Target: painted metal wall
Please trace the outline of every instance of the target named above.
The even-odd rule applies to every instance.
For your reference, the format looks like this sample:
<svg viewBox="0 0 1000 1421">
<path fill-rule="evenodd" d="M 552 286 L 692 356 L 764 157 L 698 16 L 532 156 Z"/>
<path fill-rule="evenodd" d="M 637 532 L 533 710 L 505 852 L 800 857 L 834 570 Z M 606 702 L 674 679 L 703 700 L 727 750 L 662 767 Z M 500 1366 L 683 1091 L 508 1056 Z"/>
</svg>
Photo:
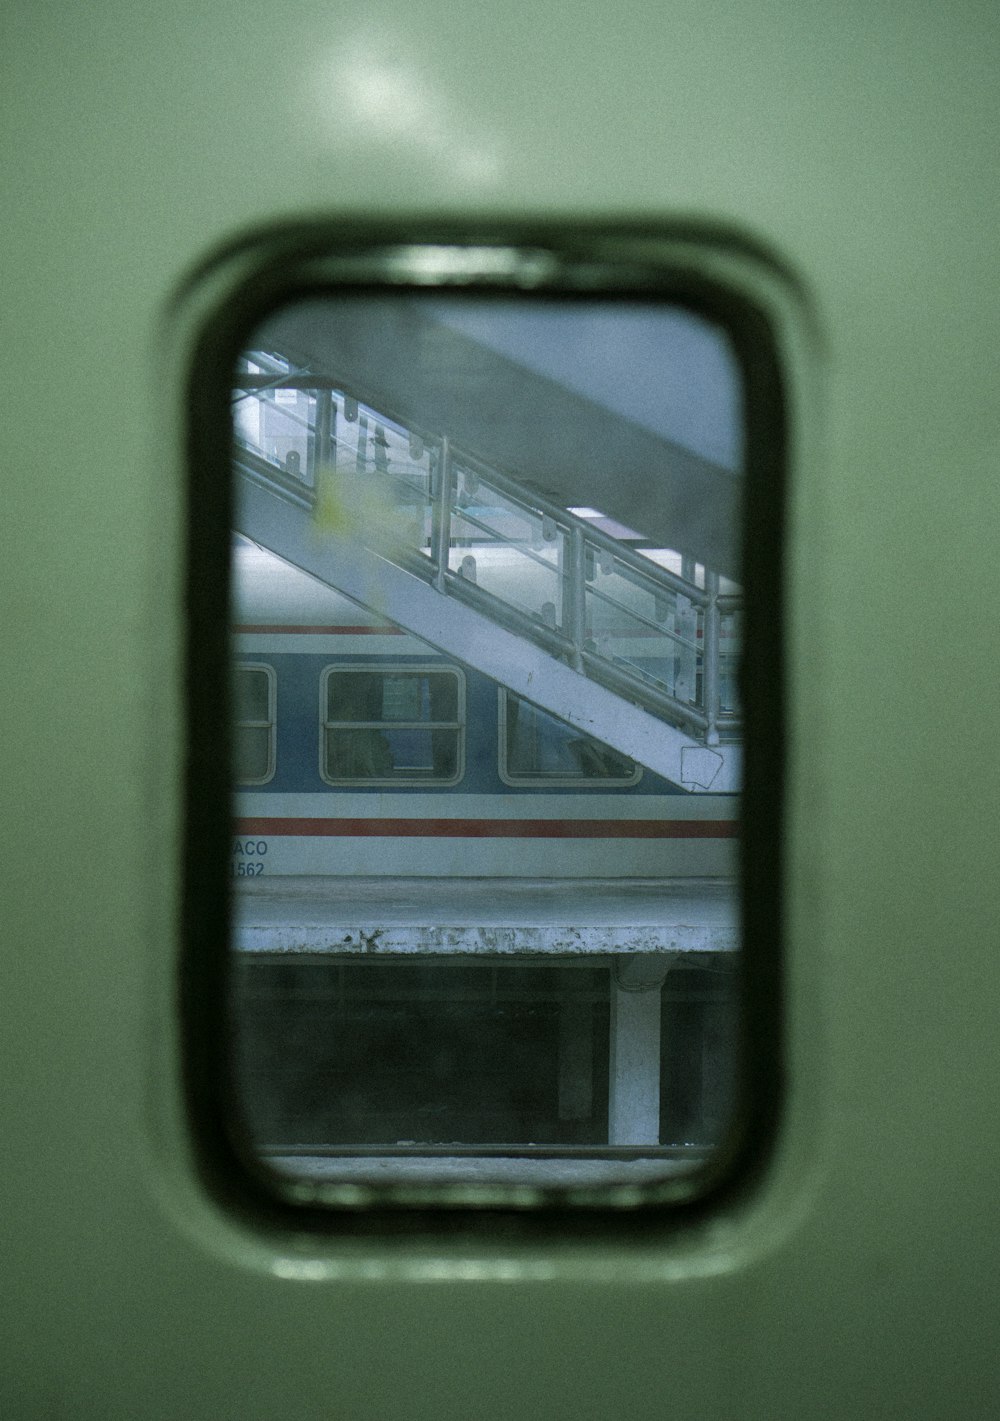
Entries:
<svg viewBox="0 0 1000 1421">
<path fill-rule="evenodd" d="M 0 1413 L 13 1418 L 612 1417 L 989 1416 L 995 1407 L 998 1262 L 995 1197 L 997 935 L 994 562 L 997 552 L 996 249 L 999 20 L 988 3 L 656 3 L 461 6 L 436 0 L 356 6 L 300 0 L 155 6 L 98 0 L 88 6 L 6 6 L 0 96 L 4 132 L 1 576 L 5 654 L 3 1335 Z M 785 305 L 798 411 L 790 550 L 792 773 L 788 966 L 790 1093 L 778 1151 L 763 1187 L 698 1233 L 624 1255 L 608 1244 L 517 1251 L 500 1236 L 478 1247 L 414 1241 L 324 1251 L 308 1239 L 277 1242 L 237 1227 L 198 1192 L 178 1114 L 169 985 L 177 901 L 181 522 L 173 297 L 191 266 L 232 235 L 291 216 L 411 212 L 691 218 L 725 225 L 771 246 L 802 283 Z"/>
</svg>

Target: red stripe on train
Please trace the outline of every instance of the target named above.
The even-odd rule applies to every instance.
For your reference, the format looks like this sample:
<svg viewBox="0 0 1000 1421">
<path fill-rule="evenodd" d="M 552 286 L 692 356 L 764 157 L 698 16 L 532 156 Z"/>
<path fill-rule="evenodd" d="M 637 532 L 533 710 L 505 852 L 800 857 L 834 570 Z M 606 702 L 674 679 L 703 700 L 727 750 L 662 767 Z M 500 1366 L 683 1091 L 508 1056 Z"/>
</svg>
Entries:
<svg viewBox="0 0 1000 1421">
<path fill-rule="evenodd" d="M 396 837 L 542 838 L 625 838 L 648 839 L 696 838 L 732 838 L 738 835 L 737 820 L 680 820 L 490 819 L 402 819 L 280 818 L 256 817 L 236 819 L 234 828 L 237 836 Z"/>
</svg>

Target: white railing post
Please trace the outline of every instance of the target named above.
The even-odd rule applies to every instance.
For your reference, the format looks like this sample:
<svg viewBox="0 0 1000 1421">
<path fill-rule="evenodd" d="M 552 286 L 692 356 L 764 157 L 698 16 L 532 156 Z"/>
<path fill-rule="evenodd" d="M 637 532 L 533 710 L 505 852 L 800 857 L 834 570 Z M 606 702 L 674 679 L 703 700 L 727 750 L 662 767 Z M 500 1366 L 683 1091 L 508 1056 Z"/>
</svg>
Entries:
<svg viewBox="0 0 1000 1421">
<path fill-rule="evenodd" d="M 705 735 L 706 745 L 717 745 L 719 741 L 718 722 L 720 711 L 720 613 L 718 605 L 719 575 L 706 569 L 705 578 L 707 599 L 704 615 L 703 671 L 705 704 L 704 708 L 707 721 Z"/>
<path fill-rule="evenodd" d="M 437 485 L 434 494 L 432 537 L 432 561 L 434 566 L 436 587 L 441 593 L 445 590 L 450 544 L 451 507 L 453 488 L 453 474 L 449 438 L 442 435 L 440 446 L 437 473 Z"/>
</svg>

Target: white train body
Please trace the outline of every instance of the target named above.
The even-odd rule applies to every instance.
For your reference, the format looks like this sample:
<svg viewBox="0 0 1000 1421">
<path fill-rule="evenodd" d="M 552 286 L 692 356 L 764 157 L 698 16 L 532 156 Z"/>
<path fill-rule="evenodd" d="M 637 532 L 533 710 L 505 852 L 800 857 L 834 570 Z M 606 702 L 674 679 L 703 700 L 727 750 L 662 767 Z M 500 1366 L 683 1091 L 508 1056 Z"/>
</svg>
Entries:
<svg viewBox="0 0 1000 1421">
<path fill-rule="evenodd" d="M 691 793 L 644 768 L 590 763 L 592 773 L 574 773 L 556 721 L 540 717 L 548 739 L 546 758 L 520 773 L 508 758 L 506 693 L 486 675 L 457 665 L 433 648 L 262 550 L 240 541 L 235 550 L 234 666 L 266 680 L 269 693 L 268 755 L 235 785 L 232 875 L 236 878 L 284 875 L 358 876 L 363 875 L 609 879 L 728 878 L 734 875 L 738 796 Z M 337 775 L 325 757 L 324 694 L 330 676 L 355 668 L 378 680 L 447 671 L 456 688 L 458 715 L 454 753 L 443 775 L 429 767 L 380 774 L 372 766 Z"/>
</svg>

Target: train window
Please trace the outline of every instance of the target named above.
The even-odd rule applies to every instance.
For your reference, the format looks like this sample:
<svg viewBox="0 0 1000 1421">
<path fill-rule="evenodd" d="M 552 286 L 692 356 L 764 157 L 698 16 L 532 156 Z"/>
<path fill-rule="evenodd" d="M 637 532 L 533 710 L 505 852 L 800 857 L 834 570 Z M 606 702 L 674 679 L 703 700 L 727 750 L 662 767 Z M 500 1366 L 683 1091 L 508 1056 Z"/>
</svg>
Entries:
<svg viewBox="0 0 1000 1421">
<path fill-rule="evenodd" d="M 352 666 L 348 668 L 328 667 L 323 676 L 323 778 L 330 784 L 390 785 L 455 784 L 461 776 L 464 732 L 464 677 L 454 668 L 435 670 L 417 667 Z"/>
<path fill-rule="evenodd" d="M 504 783 L 560 786 L 574 783 L 593 784 L 607 788 L 635 784 L 641 776 L 641 768 L 632 760 L 510 692 L 500 688 L 499 693 L 499 774 Z"/>
<path fill-rule="evenodd" d="M 641 237 L 563 241 L 549 231 L 532 244 L 312 239 L 299 234 L 234 283 L 234 303 L 207 325 L 204 379 L 215 391 L 192 441 L 199 471 L 211 463 L 230 480 L 209 538 L 205 516 L 192 519 L 194 647 L 226 648 L 209 595 L 214 556 L 227 566 L 231 672 L 196 651 L 190 831 L 189 1008 L 192 1095 L 210 1138 L 249 1188 L 283 1209 L 319 1208 L 332 1228 L 344 1210 L 587 1208 L 623 1211 L 697 1199 L 760 1145 L 774 1101 L 780 841 L 780 380 L 769 324 L 716 249 Z M 207 812 L 205 787 L 216 771 L 226 693 L 233 699 L 228 780 L 228 930 L 210 931 L 222 831 Z M 201 476 L 197 497 L 226 483 Z"/>
<path fill-rule="evenodd" d="M 271 667 L 239 663 L 234 668 L 233 694 L 234 698 L 234 780 L 241 785 L 262 784 L 268 781 L 274 773 L 275 757 L 274 733 L 275 721 L 276 677 Z"/>
</svg>

